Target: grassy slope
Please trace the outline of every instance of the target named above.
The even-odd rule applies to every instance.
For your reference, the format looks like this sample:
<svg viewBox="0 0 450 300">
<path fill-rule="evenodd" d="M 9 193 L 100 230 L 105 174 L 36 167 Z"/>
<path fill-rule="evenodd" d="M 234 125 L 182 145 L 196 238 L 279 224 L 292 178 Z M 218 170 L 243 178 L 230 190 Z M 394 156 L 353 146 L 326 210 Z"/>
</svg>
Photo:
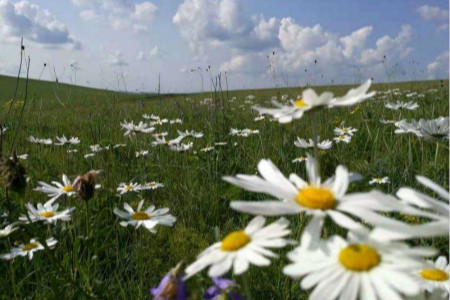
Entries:
<svg viewBox="0 0 450 300">
<path fill-rule="evenodd" d="M 223 182 L 220 176 L 241 173 L 254 174 L 259 159 L 269 158 L 286 174 L 293 172 L 305 177 L 305 165 L 291 163 L 292 159 L 307 152 L 294 146 L 293 142 L 296 137 L 311 138 L 313 124 L 318 124 L 320 136 L 332 139 L 334 128 L 342 122 L 359 129 L 350 145 L 338 144 L 320 156 L 323 177 L 332 176 L 337 165 L 341 164 L 364 175 L 364 180 L 351 186 L 351 191 L 369 191 L 372 187 L 366 182 L 372 177 L 389 176 L 392 184 L 380 188 L 390 194 L 403 185 L 416 186 L 414 175 L 423 174 L 444 185 L 448 183 L 448 145 L 442 144 L 435 161 L 436 143 L 420 140 L 413 136 L 393 134 L 394 127 L 380 123 L 378 119 L 431 118 L 448 115 L 448 81 L 441 90 L 439 82 L 419 82 L 395 84 L 391 86 L 423 93 L 430 88 L 439 88 L 438 92 L 417 100 L 420 106 L 418 110 L 398 112 L 385 109 L 382 100 L 371 100 L 352 111 L 346 108 L 322 111 L 287 125 L 282 125 L 266 120 L 257 123 L 253 121 L 255 114 L 243 100 L 247 94 L 257 95 L 256 102 L 269 107 L 268 101 L 276 90 L 229 91 L 228 98 L 236 96 L 238 100 L 233 103 L 227 102 L 226 92 L 221 99 L 215 99 L 216 106 L 200 105 L 200 101 L 212 95 L 180 95 L 155 97 L 116 93 L 64 85 L 57 92 L 62 104 L 55 98 L 54 83 L 31 81 L 30 86 L 30 99 L 34 98 L 25 109 L 25 118 L 16 147 L 19 154 L 28 153 L 30 157 L 25 163 L 30 179 L 24 201 L 41 202 L 46 200 L 45 196 L 32 190 L 39 180 L 47 182 L 59 179 L 64 172 L 71 178 L 92 168 L 101 168 L 105 171 L 101 181 L 103 188 L 90 203 L 90 239 L 86 240 L 85 204 L 78 200 L 60 200 L 61 206 L 76 205 L 73 221 L 66 228 L 39 226 L 59 240 L 55 253 L 66 271 L 81 285 L 109 299 L 146 299 L 148 288 L 156 285 L 162 275 L 179 261 L 191 262 L 199 252 L 216 240 L 216 229 L 220 239 L 229 232 L 241 228 L 250 220 L 250 216 L 237 213 L 228 208 L 229 201 L 239 199 L 264 199 L 265 196 L 248 193 Z M 81 299 L 74 288 L 50 266 L 44 255 L 39 252 L 32 261 L 20 258 L 12 263 L 0 262 L 0 281 L 11 289 L 1 289 L 0 299 L 25 298 L 33 295 L 37 299 Z M 156 191 L 143 193 L 143 197 L 158 207 L 168 207 L 178 219 L 173 228 L 158 228 L 157 234 L 120 227 L 117 217 L 112 213 L 113 207 L 121 207 L 124 201 L 136 204 L 140 198 L 135 194 L 118 197 L 115 192 L 118 183 L 131 180 L 142 182 L 154 180 L 164 183 L 166 187 Z M 176 129 L 202 130 L 206 135 L 202 140 L 193 140 L 195 151 L 219 141 L 227 141 L 228 145 L 209 153 L 175 153 L 163 147 L 151 148 L 151 136 L 138 136 L 133 139 L 124 138 L 119 123 L 125 119 L 140 122 L 144 113 L 152 113 L 169 118 L 182 118 L 185 124 L 165 126 L 157 131 L 169 130 L 169 138 L 176 138 Z M 279 251 L 281 258 L 265 268 L 252 267 L 249 274 L 254 299 L 303 299 L 307 296 L 292 281 L 280 273 L 287 261 L 285 257 L 286 250 Z M 64 148 L 52 146 L 47 147 L 30 144 L 24 138 L 29 135 L 52 138 L 63 135 L 80 137 L 79 153 L 67 154 Z M 0 117 L 5 113 L 4 102 L 12 97 L 15 79 L 0 77 Z M 89 146 L 97 143 L 104 145 L 126 143 L 127 147 L 100 153 L 93 158 L 83 160 L 83 155 L 89 151 Z M 262 134 L 245 138 L 228 136 L 229 128 L 247 128 L 260 129 Z M 297 240 L 305 223 L 304 218 L 291 217 L 292 238 Z M 431 242 L 444 254 L 448 256 L 448 240 L 435 239 Z M 7 123 L 11 129 L 17 126 L 21 108 L 16 107 Z M 150 149 L 150 158 L 135 158 L 135 151 Z M 209 284 L 204 274 L 192 281 L 204 287 Z M 298 88 L 279 91 L 294 97 L 301 92 Z M 26 239 L 26 234 L 18 232 L 12 235 L 12 241 Z M 11 144 L 13 129 L 6 133 L 6 150 Z M 328 224 L 328 234 L 343 232 Z M 345 93 L 344 87 L 330 87 L 337 94 Z M 389 85 L 375 85 L 374 90 L 387 89 Z M 18 98 L 23 99 L 23 81 Z M 0 199 L 5 199 L 4 190 L 0 190 Z M 23 211 L 18 206 L 15 217 Z M 415 241 L 427 245 L 430 241 Z M 96 255 L 97 259 L 90 261 L 91 255 Z M 394 100 L 411 100 L 403 97 Z M 16 197 L 16 203 L 24 202 Z M 218 108 L 223 103 L 223 109 Z"/>
</svg>

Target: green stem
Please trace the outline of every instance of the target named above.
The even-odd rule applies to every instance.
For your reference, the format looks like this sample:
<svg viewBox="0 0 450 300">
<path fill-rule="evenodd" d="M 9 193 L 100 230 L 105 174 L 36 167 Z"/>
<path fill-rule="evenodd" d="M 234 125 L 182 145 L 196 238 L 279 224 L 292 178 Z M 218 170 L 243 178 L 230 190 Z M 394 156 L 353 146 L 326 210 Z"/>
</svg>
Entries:
<svg viewBox="0 0 450 300">
<path fill-rule="evenodd" d="M 437 165 L 437 163 L 439 148 L 439 144 L 437 141 L 436 146 L 435 158 L 434 162 L 436 168 Z"/>
<path fill-rule="evenodd" d="M 243 281 L 244 290 L 246 297 L 247 300 L 251 300 L 253 299 L 251 293 L 250 286 L 250 282 L 247 271 L 242 275 Z"/>
</svg>

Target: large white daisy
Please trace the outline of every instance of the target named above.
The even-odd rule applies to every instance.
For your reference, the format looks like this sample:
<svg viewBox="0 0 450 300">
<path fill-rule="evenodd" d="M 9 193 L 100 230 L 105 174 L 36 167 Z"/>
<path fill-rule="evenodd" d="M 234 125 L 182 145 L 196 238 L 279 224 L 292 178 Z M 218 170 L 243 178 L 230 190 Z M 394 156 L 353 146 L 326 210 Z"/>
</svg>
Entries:
<svg viewBox="0 0 450 300">
<path fill-rule="evenodd" d="M 411 248 L 405 243 L 381 243 L 370 239 L 366 236 L 358 236 L 350 234 L 346 240 L 339 236 L 334 236 L 322 243 L 321 247 L 314 249 L 310 249 L 301 245 L 287 255 L 292 263 L 284 268 L 283 273 L 295 279 L 303 278 L 300 285 L 304 289 L 309 289 L 315 286 L 309 298 L 311 300 L 333 300 L 337 298 L 341 300 L 399 300 L 403 299 L 402 295 L 415 295 L 421 290 L 411 271 L 423 266 L 422 258 L 431 256 L 435 254 L 434 248 Z"/>
<path fill-rule="evenodd" d="M 170 210 L 167 208 L 163 208 L 155 210 L 155 206 L 151 205 L 147 209 L 143 210 L 142 209 L 145 200 L 141 200 L 138 205 L 136 212 L 132 208 L 128 203 L 124 203 L 125 212 L 117 208 L 114 208 L 114 213 L 118 216 L 127 220 L 121 221 L 120 225 L 124 227 L 130 225 L 136 228 L 143 226 L 152 233 L 157 233 L 155 228 L 157 225 L 172 226 L 176 219 L 175 217 L 166 213 Z"/>
<path fill-rule="evenodd" d="M 54 203 L 56 199 L 53 198 L 42 205 L 42 203 L 38 203 L 36 207 L 30 203 L 25 204 L 27 210 L 28 217 L 25 215 L 21 215 L 18 220 L 28 223 L 29 221 L 33 222 L 42 221 L 46 223 L 55 223 L 59 220 L 64 221 L 71 221 L 71 214 L 75 208 L 74 207 L 70 208 L 60 211 L 58 211 L 59 205 L 58 203 Z"/>
<path fill-rule="evenodd" d="M 47 195 L 53 199 L 56 199 L 63 195 L 72 196 L 76 194 L 76 192 L 72 184 L 72 183 L 67 176 L 68 175 L 63 174 L 62 177 L 62 185 L 60 182 L 54 181 L 50 182 L 54 185 L 51 185 L 41 181 L 38 182 L 39 186 L 33 190 L 46 193 Z"/>
<path fill-rule="evenodd" d="M 223 240 L 212 245 L 205 250 L 198 256 L 197 260 L 185 269 L 186 278 L 190 277 L 209 266 L 208 276 L 213 277 L 218 277 L 224 274 L 233 268 L 234 274 L 238 275 L 246 272 L 250 264 L 261 266 L 268 266 L 270 262 L 269 258 L 274 258 L 278 256 L 266 248 L 281 248 L 292 242 L 283 238 L 291 233 L 288 227 L 289 223 L 286 219 L 282 218 L 264 227 L 266 219 L 260 216 L 253 218 L 244 230 L 236 231 L 229 233 Z"/>
<path fill-rule="evenodd" d="M 0 259 L 10 260 L 18 256 L 28 256 L 29 260 L 31 260 L 32 259 L 35 252 L 44 250 L 46 248 L 35 238 L 33 238 L 27 243 L 20 244 L 18 247 L 14 247 L 12 248 L 10 253 L 8 253 L 0 255 Z M 56 241 L 53 237 L 46 240 L 46 242 L 47 246 L 51 249 L 57 244 L 57 239 Z"/>
<path fill-rule="evenodd" d="M 325 92 L 318 96 L 315 91 L 311 89 L 304 90 L 301 97 L 295 101 L 291 101 L 291 105 L 284 105 L 272 99 L 272 104 L 277 108 L 264 108 L 256 106 L 252 107 L 260 113 L 258 114 L 267 114 L 272 116 L 281 123 L 288 123 L 295 119 L 301 118 L 306 111 L 311 110 L 318 107 L 325 106 L 329 108 L 343 106 L 351 106 L 363 101 L 375 95 L 375 92 L 366 93 L 371 86 L 371 80 L 367 80 L 365 83 L 354 89 L 350 89 L 347 94 L 341 97 L 333 97 L 333 94 L 329 92 Z"/>
<path fill-rule="evenodd" d="M 258 215 L 275 216 L 297 214 L 304 213 L 313 217 L 307 230 L 312 236 L 311 240 L 317 240 L 320 236 L 324 218 L 328 216 L 337 224 L 348 229 L 366 231 L 362 226 L 347 215 L 348 214 L 374 224 L 383 223 L 386 217 L 375 212 L 387 212 L 399 210 L 402 206 L 395 198 L 377 191 L 362 193 L 346 194 L 349 183 L 360 178 L 359 174 L 350 174 L 344 166 L 337 167 L 335 176 L 322 182 L 318 172 L 317 162 L 313 157 L 307 156 L 306 165 L 309 181 L 307 182 L 295 174 L 291 174 L 288 180 L 270 160 L 261 160 L 258 165 L 258 169 L 262 177 L 254 175 L 244 175 L 240 174 L 235 177 L 223 177 L 225 181 L 250 191 L 269 194 L 278 200 L 252 201 L 234 201 L 230 203 L 230 207 L 238 211 Z"/>
</svg>

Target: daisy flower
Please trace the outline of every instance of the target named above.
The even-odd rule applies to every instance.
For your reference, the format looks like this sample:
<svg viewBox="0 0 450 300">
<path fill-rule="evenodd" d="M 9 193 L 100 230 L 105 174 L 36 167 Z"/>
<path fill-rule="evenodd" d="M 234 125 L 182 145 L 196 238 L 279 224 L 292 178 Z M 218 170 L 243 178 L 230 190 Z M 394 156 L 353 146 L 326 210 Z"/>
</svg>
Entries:
<svg viewBox="0 0 450 300">
<path fill-rule="evenodd" d="M 56 138 L 58 142 L 55 142 L 55 145 L 60 146 L 62 146 L 68 144 L 79 144 L 80 142 L 79 138 L 77 137 L 72 137 L 69 139 L 65 137 L 65 135 L 61 136 L 63 137 L 56 137 Z"/>
<path fill-rule="evenodd" d="M 389 179 L 388 177 L 384 177 L 382 178 L 372 178 L 369 182 L 370 185 L 377 184 L 385 184 L 390 183 Z"/>
<path fill-rule="evenodd" d="M 182 119 L 174 119 L 169 121 L 171 125 L 172 124 L 182 124 L 183 123 Z"/>
<path fill-rule="evenodd" d="M 191 137 L 198 138 L 202 138 L 204 134 L 202 133 L 204 132 L 196 132 L 193 130 L 189 131 L 187 130 L 183 132 L 184 131 L 177 130 L 178 133 L 180 137 L 184 137 L 183 138 L 191 136 Z"/>
<path fill-rule="evenodd" d="M 352 137 L 349 135 L 340 135 L 332 139 L 337 143 L 344 142 L 348 144 L 351 140 Z"/>
<path fill-rule="evenodd" d="M 345 239 L 339 236 L 333 236 L 322 244 L 324 246 L 313 250 L 300 246 L 288 254 L 288 258 L 292 263 L 284 268 L 283 273 L 295 279 L 303 278 L 300 286 L 304 289 L 315 287 L 309 296 L 310 300 L 320 300 L 324 299 L 333 300 L 337 298 L 348 300 L 401 300 L 403 294 L 409 296 L 417 294 L 420 289 L 411 273 L 412 269 L 423 266 L 422 258 L 431 256 L 436 252 L 430 248 L 410 248 L 407 244 L 399 243 L 382 243 L 372 240 L 365 236 L 359 237 L 350 235 Z"/>
<path fill-rule="evenodd" d="M 381 240 L 388 234 L 392 237 L 395 232 L 396 239 L 403 239 L 421 237 L 444 236 L 448 236 L 450 223 L 449 218 L 450 209 L 449 205 L 450 197 L 449 191 L 445 189 L 426 177 L 420 176 L 416 176 L 417 181 L 437 194 L 442 199 L 437 199 L 427 195 L 408 187 L 402 187 L 397 192 L 397 196 L 404 206 L 400 212 L 408 215 L 419 216 L 431 219 L 430 222 L 418 225 L 411 225 L 391 219 L 382 227 L 378 227 L 374 229 L 373 236 Z"/>
<path fill-rule="evenodd" d="M 403 110 L 401 109 L 414 110 L 416 109 L 420 106 L 416 103 L 411 101 L 406 103 L 401 101 L 397 101 L 396 103 L 388 102 L 385 105 L 386 108 L 393 110 Z"/>
<path fill-rule="evenodd" d="M 35 138 L 34 136 L 30 136 L 27 138 L 27 142 L 28 141 L 32 143 L 37 143 L 47 145 L 51 145 L 53 143 L 51 139 L 45 139 Z"/>
<path fill-rule="evenodd" d="M 310 141 L 307 141 L 298 137 L 296 141 L 294 141 L 294 145 L 300 148 L 313 148 L 314 146 L 314 141 L 311 139 L 308 140 Z M 327 150 L 331 148 L 332 147 L 332 143 L 331 141 L 327 139 L 327 140 L 320 141 L 320 137 L 318 137 L 318 141 L 317 146 L 320 150 Z"/>
<path fill-rule="evenodd" d="M 298 163 L 305 162 L 307 159 L 307 157 L 303 156 L 299 156 L 301 157 L 298 157 L 291 161 L 294 163 Z"/>
<path fill-rule="evenodd" d="M 138 125 L 135 125 L 133 121 L 132 121 L 129 123 L 125 121 L 122 123 L 120 123 L 121 127 L 125 130 L 124 136 L 134 135 L 137 133 L 150 133 L 154 131 L 156 129 L 153 127 L 148 127 L 148 124 L 141 121 L 140 121 Z"/>
<path fill-rule="evenodd" d="M 27 160 L 29 155 L 27 154 L 23 154 L 21 155 L 17 155 L 17 157 L 18 159 Z M 12 160 L 15 158 L 12 156 L 9 158 Z"/>
<path fill-rule="evenodd" d="M 0 229 L 0 238 L 6 237 L 10 235 L 10 234 L 18 229 L 17 227 L 14 227 L 14 224 L 10 224 L 5 227 L 6 228 Z"/>
<path fill-rule="evenodd" d="M 251 220 L 245 229 L 232 232 L 226 236 L 223 240 L 212 245 L 205 250 L 198 256 L 197 260 L 185 269 L 187 279 L 209 266 L 208 277 L 218 277 L 226 273 L 233 267 L 233 273 L 239 275 L 247 271 L 250 264 L 261 266 L 267 266 L 271 264 L 269 258 L 274 258 L 278 256 L 267 248 L 282 248 L 292 242 L 283 238 L 291 233 L 288 227 L 289 223 L 286 219 L 282 218 L 264 227 L 266 220 L 263 216 L 257 216 Z"/>
<path fill-rule="evenodd" d="M 158 120 L 161 118 L 158 116 L 153 114 L 149 116 L 150 115 L 144 114 L 143 117 L 145 119 Z"/>
<path fill-rule="evenodd" d="M 215 149 L 214 146 L 209 146 L 205 147 L 199 150 L 202 152 L 209 152 L 214 150 Z"/>
<path fill-rule="evenodd" d="M 164 124 L 169 122 L 168 119 L 157 119 L 157 120 L 150 122 L 150 126 L 153 126 L 157 125 L 162 126 Z"/>
<path fill-rule="evenodd" d="M 264 115 L 260 115 L 260 116 L 254 118 L 254 121 L 257 122 L 265 119 L 265 116 Z"/>
<path fill-rule="evenodd" d="M 170 140 L 166 140 L 166 138 L 164 137 L 160 138 L 155 136 L 155 141 L 154 141 L 151 143 L 153 147 L 160 145 L 174 145 L 179 144 L 184 137 L 182 137 L 180 136 L 174 139 Z"/>
<path fill-rule="evenodd" d="M 34 253 L 38 251 L 44 250 L 46 248 L 39 242 L 38 242 L 36 238 L 32 238 L 27 244 L 21 244 L 17 247 L 12 248 L 10 253 L 0 255 L 0 259 L 10 260 L 18 256 L 28 256 L 28 257 L 30 261 L 33 257 Z M 53 237 L 46 240 L 47 247 L 48 246 L 51 250 L 56 245 L 57 241 Z"/>
<path fill-rule="evenodd" d="M 97 154 L 94 153 L 88 153 L 84 155 L 84 158 L 88 158 L 93 157 Z"/>
<path fill-rule="evenodd" d="M 398 121 L 395 120 L 391 120 L 393 119 L 389 120 L 382 119 L 379 121 L 383 124 L 394 124 Z"/>
<path fill-rule="evenodd" d="M 137 151 L 135 152 L 136 158 L 141 157 L 148 157 L 149 155 L 149 151 L 147 150 L 140 150 L 142 151 Z"/>
<path fill-rule="evenodd" d="M 349 127 L 339 127 L 341 128 L 336 128 L 334 129 L 334 133 L 339 136 L 344 135 L 348 135 L 353 136 L 353 133 L 359 130 L 355 129 L 357 128 Z"/>
<path fill-rule="evenodd" d="M 169 145 L 170 150 L 180 152 L 184 152 L 189 150 L 193 148 L 193 143 L 191 142 L 186 144 L 184 143 Z"/>
<path fill-rule="evenodd" d="M 153 181 L 149 182 L 148 182 L 143 185 L 141 185 L 140 189 L 143 190 L 154 190 L 159 188 L 164 187 L 164 184 Z"/>
<path fill-rule="evenodd" d="M 215 146 L 223 146 L 227 145 L 227 142 L 217 142 L 216 141 Z"/>
<path fill-rule="evenodd" d="M 70 197 L 76 194 L 76 192 L 74 188 L 72 183 L 67 176 L 68 175 L 63 174 L 62 177 L 62 185 L 60 182 L 54 181 L 50 182 L 54 185 L 51 185 L 41 181 L 38 181 L 39 186 L 33 190 L 38 191 L 45 193 L 50 197 L 53 199 L 56 199 L 63 195 L 66 195 Z"/>
<path fill-rule="evenodd" d="M 30 203 L 24 204 L 28 210 L 28 216 L 22 215 L 18 219 L 26 223 L 33 222 L 42 221 L 46 223 L 55 224 L 58 220 L 65 221 L 71 221 L 71 213 L 74 211 L 75 207 L 69 208 L 58 212 L 59 205 L 58 203 L 54 203 L 56 199 L 51 199 L 43 205 L 40 203 L 37 204 L 37 207 Z"/>
<path fill-rule="evenodd" d="M 128 184 L 124 182 L 122 182 L 121 184 L 120 182 L 118 189 L 117 187 L 117 192 L 119 192 L 121 196 L 122 195 L 129 192 L 137 192 L 141 189 L 141 185 L 140 184 L 131 182 Z"/>
<path fill-rule="evenodd" d="M 151 135 L 156 138 L 160 138 L 164 137 L 168 135 L 168 133 L 166 130 L 165 132 L 155 133 Z"/>
<path fill-rule="evenodd" d="M 114 208 L 114 213 L 118 216 L 127 220 L 119 222 L 121 226 L 125 227 L 129 225 L 136 227 L 134 228 L 144 227 L 152 233 L 157 233 L 155 228 L 157 225 L 172 226 L 176 219 L 175 217 L 166 213 L 170 210 L 168 208 L 164 208 L 155 210 L 155 206 L 151 205 L 145 210 L 141 210 L 144 203 L 144 199 L 139 202 L 136 212 L 134 211 L 128 203 L 124 203 L 125 212 L 117 208 Z"/>
<path fill-rule="evenodd" d="M 272 100 L 272 104 L 278 108 L 264 108 L 256 106 L 252 108 L 256 110 L 261 114 L 266 114 L 270 115 L 276 119 L 281 123 L 288 123 L 295 119 L 301 118 L 306 111 L 311 110 L 317 107 L 325 106 L 329 108 L 343 106 L 351 106 L 361 102 L 375 95 L 375 92 L 366 93 L 371 86 L 371 80 L 367 80 L 365 83 L 356 88 L 350 90 L 342 97 L 333 97 L 333 94 L 329 92 L 325 92 L 318 96 L 315 91 L 311 89 L 304 90 L 301 97 L 295 101 L 291 101 L 291 105 L 284 105 L 276 101 Z"/>
<path fill-rule="evenodd" d="M 116 149 L 122 147 L 126 147 L 126 144 L 115 144 L 113 147 L 113 149 Z"/>
<path fill-rule="evenodd" d="M 448 300 L 448 294 L 450 291 L 450 266 L 445 256 L 439 256 L 435 262 L 428 260 L 426 266 L 417 270 L 414 274 L 416 275 L 420 285 L 422 289 L 429 293 L 433 293 L 435 292 L 443 294 L 444 298 Z"/>
<path fill-rule="evenodd" d="M 222 177 L 225 181 L 249 191 L 267 194 L 278 200 L 252 201 L 234 201 L 229 204 L 231 208 L 241 212 L 257 215 L 276 216 L 298 214 L 304 213 L 312 216 L 311 223 L 305 231 L 309 231 L 316 239 L 320 238 L 324 218 L 329 217 L 337 224 L 342 227 L 348 229 L 365 231 L 361 224 L 348 217 L 348 214 L 373 224 L 383 223 L 388 218 L 374 212 L 387 212 L 399 210 L 403 205 L 392 199 L 393 197 L 377 191 L 362 193 L 346 194 L 350 182 L 361 178 L 359 174 L 350 174 L 344 166 L 338 166 L 334 177 L 322 182 L 318 172 L 317 162 L 313 157 L 308 155 L 306 162 L 306 166 L 309 182 L 307 182 L 295 174 L 291 174 L 288 180 L 270 160 L 261 160 L 258 165 L 258 170 L 262 177 L 254 175 L 244 175 L 240 174 L 235 177 Z"/>
</svg>

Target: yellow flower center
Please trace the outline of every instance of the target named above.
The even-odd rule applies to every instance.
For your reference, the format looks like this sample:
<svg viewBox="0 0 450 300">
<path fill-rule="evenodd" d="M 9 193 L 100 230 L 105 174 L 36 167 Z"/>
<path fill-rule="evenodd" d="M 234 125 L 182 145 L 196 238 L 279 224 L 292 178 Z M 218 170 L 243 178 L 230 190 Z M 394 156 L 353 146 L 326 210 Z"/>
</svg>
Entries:
<svg viewBox="0 0 450 300">
<path fill-rule="evenodd" d="M 54 216 L 55 216 L 55 212 L 51 211 L 43 211 L 45 212 L 41 212 L 40 215 L 41 216 L 45 218 L 50 218 Z"/>
<path fill-rule="evenodd" d="M 124 187 L 126 191 L 132 190 L 134 187 L 131 185 L 125 185 L 125 187 Z"/>
<path fill-rule="evenodd" d="M 67 193 L 69 192 L 73 192 L 74 190 L 73 186 L 71 185 L 67 185 L 63 187 L 62 190 Z"/>
<path fill-rule="evenodd" d="M 445 281 L 449 279 L 449 274 L 442 270 L 437 268 L 431 268 L 427 269 L 423 269 L 420 274 L 424 279 L 434 281 Z"/>
<path fill-rule="evenodd" d="M 142 211 L 138 211 L 138 212 L 133 213 L 133 215 L 131 216 L 133 220 L 146 220 L 150 219 L 150 214 L 147 213 Z"/>
<path fill-rule="evenodd" d="M 22 247 L 22 250 L 25 251 L 29 251 L 33 249 L 38 247 L 38 244 L 34 242 L 27 244 Z"/>
<path fill-rule="evenodd" d="M 148 185 L 152 187 L 156 186 L 156 182 L 149 182 Z"/>
<path fill-rule="evenodd" d="M 221 250 L 226 251 L 236 251 L 240 249 L 250 242 L 251 239 L 250 236 L 243 231 L 236 231 L 227 235 L 222 241 L 221 246 Z"/>
<path fill-rule="evenodd" d="M 340 140 L 344 140 L 345 138 L 345 136 L 342 136 L 342 135 L 337 138 Z"/>
<path fill-rule="evenodd" d="M 339 254 L 339 263 L 347 269 L 351 271 L 355 271 L 359 272 L 364 271 L 368 271 L 380 264 L 381 259 L 380 256 L 376 250 L 370 246 L 363 244 L 352 244 L 341 250 Z"/>
<path fill-rule="evenodd" d="M 334 195 L 329 189 L 320 187 L 308 186 L 299 191 L 295 200 L 300 205 L 308 208 L 325 210 L 333 208 L 335 205 L 335 200 Z"/>
<path fill-rule="evenodd" d="M 294 102 L 294 106 L 297 107 L 303 108 L 308 106 L 309 105 L 305 103 L 303 99 L 299 99 Z"/>
<path fill-rule="evenodd" d="M 342 128 L 342 132 L 347 133 L 348 132 L 348 128 Z"/>
</svg>

